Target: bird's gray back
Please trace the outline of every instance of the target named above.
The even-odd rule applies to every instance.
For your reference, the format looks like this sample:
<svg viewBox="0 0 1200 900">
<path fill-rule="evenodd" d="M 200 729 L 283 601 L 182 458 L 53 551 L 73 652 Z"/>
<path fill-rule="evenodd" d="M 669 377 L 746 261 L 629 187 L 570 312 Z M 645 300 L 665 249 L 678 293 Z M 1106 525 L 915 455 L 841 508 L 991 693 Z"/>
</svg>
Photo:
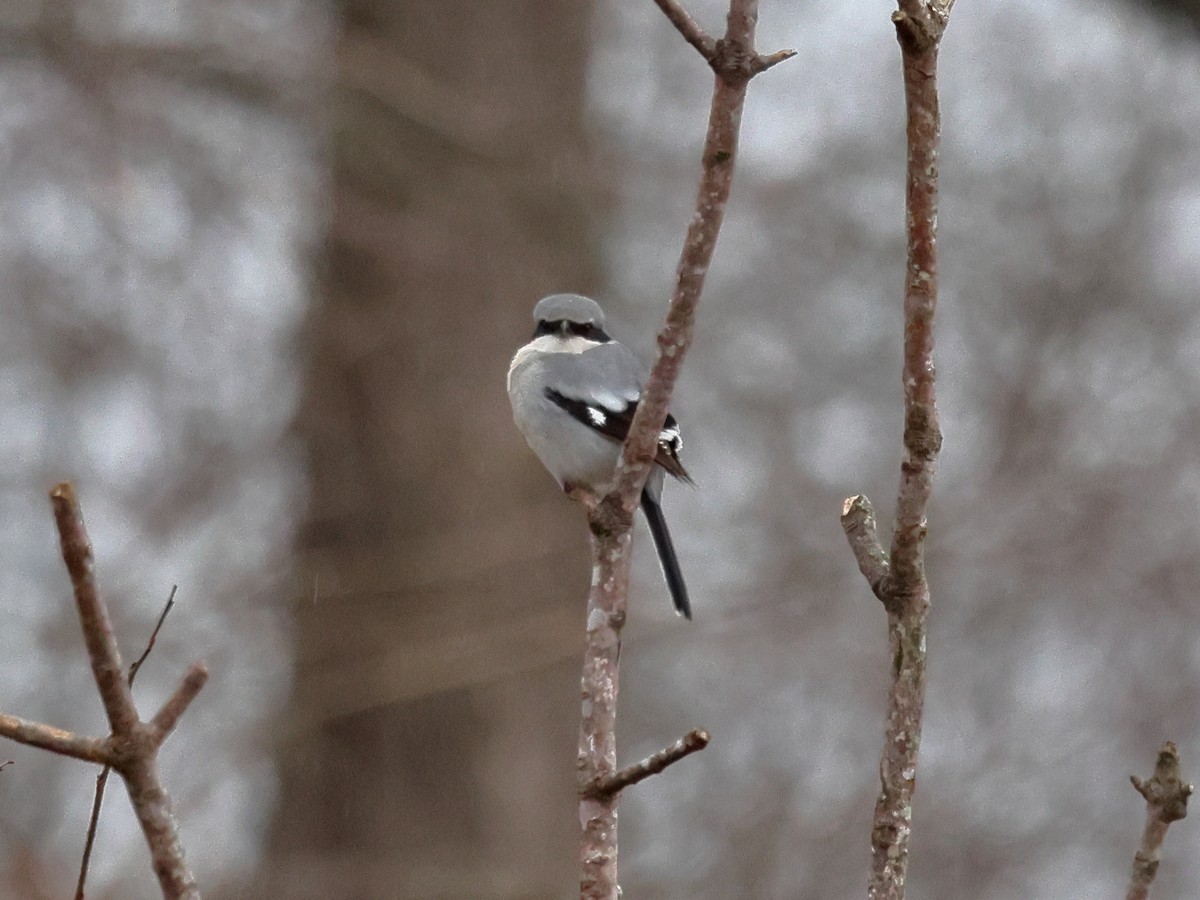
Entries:
<svg viewBox="0 0 1200 900">
<path fill-rule="evenodd" d="M 610 478 L 620 451 L 619 443 L 578 421 L 549 397 L 547 387 L 567 398 L 616 412 L 639 399 L 643 379 L 648 371 L 644 364 L 624 346 L 614 342 L 600 345 L 579 353 L 539 353 L 516 358 L 509 374 L 508 385 L 516 422 L 535 453 L 560 483 L 572 481 L 584 484 L 593 484 Z"/>
</svg>

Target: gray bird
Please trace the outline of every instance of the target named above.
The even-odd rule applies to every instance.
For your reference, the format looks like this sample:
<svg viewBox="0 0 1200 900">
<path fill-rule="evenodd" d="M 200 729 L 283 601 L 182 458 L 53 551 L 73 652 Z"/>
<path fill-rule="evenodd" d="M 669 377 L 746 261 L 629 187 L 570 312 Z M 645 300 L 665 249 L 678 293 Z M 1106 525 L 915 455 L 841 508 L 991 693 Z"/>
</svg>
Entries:
<svg viewBox="0 0 1200 900">
<path fill-rule="evenodd" d="M 508 373 L 507 386 L 516 425 L 536 455 L 566 492 L 578 488 L 601 494 L 609 487 L 649 371 L 640 359 L 605 332 L 605 316 L 598 303 L 576 294 L 557 294 L 543 298 L 533 309 L 536 326 L 532 339 L 515 353 Z M 656 462 L 642 492 L 641 507 L 646 516 L 676 611 L 690 620 L 691 612 L 687 590 L 660 504 L 664 472 L 688 483 L 692 481 L 678 458 L 683 444 L 677 422 L 668 414 L 659 438 Z"/>
</svg>

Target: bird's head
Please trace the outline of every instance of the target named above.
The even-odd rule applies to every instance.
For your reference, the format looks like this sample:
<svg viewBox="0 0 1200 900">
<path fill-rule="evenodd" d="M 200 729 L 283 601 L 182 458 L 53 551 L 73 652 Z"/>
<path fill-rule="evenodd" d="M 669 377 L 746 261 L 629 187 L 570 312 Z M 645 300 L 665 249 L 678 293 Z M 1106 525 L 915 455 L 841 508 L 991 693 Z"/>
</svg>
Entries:
<svg viewBox="0 0 1200 900">
<path fill-rule="evenodd" d="M 605 322 L 604 312 L 595 301 L 577 294 L 556 294 L 545 297 L 536 304 L 533 315 L 536 324 L 534 338 L 549 335 L 560 336 L 564 338 L 579 337 L 602 343 L 612 340 L 604 330 Z"/>
</svg>

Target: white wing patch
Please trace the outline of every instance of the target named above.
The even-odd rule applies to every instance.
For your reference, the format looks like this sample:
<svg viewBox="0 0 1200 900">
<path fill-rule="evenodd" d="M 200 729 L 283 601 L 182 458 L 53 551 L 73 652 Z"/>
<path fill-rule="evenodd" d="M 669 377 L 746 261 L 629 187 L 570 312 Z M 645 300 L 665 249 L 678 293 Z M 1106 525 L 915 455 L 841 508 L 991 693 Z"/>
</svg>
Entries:
<svg viewBox="0 0 1200 900">
<path fill-rule="evenodd" d="M 602 427 L 607 423 L 607 418 L 604 411 L 594 406 L 587 406 L 587 414 L 593 425 L 598 428 Z"/>
<path fill-rule="evenodd" d="M 600 388 L 592 389 L 591 393 L 594 404 L 609 411 L 616 412 L 622 410 L 637 399 L 637 395 L 628 399 L 610 390 Z"/>
</svg>

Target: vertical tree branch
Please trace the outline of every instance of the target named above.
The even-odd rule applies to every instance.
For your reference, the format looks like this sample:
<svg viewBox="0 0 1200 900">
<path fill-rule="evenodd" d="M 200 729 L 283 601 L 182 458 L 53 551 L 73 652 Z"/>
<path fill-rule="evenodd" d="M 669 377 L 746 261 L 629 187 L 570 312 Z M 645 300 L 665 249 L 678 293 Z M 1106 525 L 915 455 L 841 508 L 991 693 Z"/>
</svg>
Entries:
<svg viewBox="0 0 1200 900">
<path fill-rule="evenodd" d="M 619 679 L 620 635 L 625 621 L 630 559 L 631 530 L 627 528 L 617 533 L 592 533 L 593 572 L 587 607 L 586 640 L 581 682 L 582 713 L 577 762 L 580 820 L 583 830 L 580 847 L 581 897 L 585 900 L 608 900 L 617 896 L 618 875 L 617 794 L 595 797 L 587 793 L 587 786 L 616 771 L 616 716 Z"/>
<path fill-rule="evenodd" d="M 887 611 L 892 674 L 880 767 L 881 790 L 874 810 L 872 833 L 872 867 L 868 895 L 871 900 L 901 900 L 904 895 L 925 687 L 926 622 L 930 599 L 923 558 L 927 510 L 941 438 L 936 405 L 933 322 L 937 298 L 936 218 L 937 212 L 939 119 L 936 71 L 938 48 L 953 0 L 899 0 L 899 9 L 891 15 L 901 49 L 907 123 L 906 219 L 908 242 L 904 295 L 904 358 L 902 378 L 905 409 L 902 462 L 891 551 L 886 554 L 874 533 L 874 518 L 869 501 L 863 496 L 849 498 L 843 507 L 842 524 L 860 568 Z"/>
<path fill-rule="evenodd" d="M 1153 776 L 1145 782 L 1136 775 L 1130 777 L 1132 784 L 1145 799 L 1147 806 L 1147 818 L 1140 846 L 1135 855 L 1126 900 L 1147 900 L 1149 890 L 1158 870 L 1163 842 L 1170 824 L 1185 817 L 1188 799 L 1193 792 L 1193 786 L 1182 780 L 1178 750 L 1173 742 L 1166 741 L 1159 753 Z"/>
<path fill-rule="evenodd" d="M 587 609 L 587 633 L 582 676 L 582 715 L 577 768 L 580 794 L 582 897 L 610 899 L 618 895 L 617 838 L 617 807 L 620 790 L 596 790 L 616 769 L 616 707 L 619 685 L 620 634 L 625 621 L 633 514 L 651 466 L 680 367 L 691 343 L 695 311 L 716 244 L 732 182 L 742 108 L 750 78 L 793 54 L 788 50 L 762 58 L 753 50 L 758 0 L 731 0 L 725 37 L 715 42 L 675 0 L 655 0 L 683 36 L 698 50 L 716 74 L 695 212 L 688 228 L 676 275 L 676 284 L 665 325 L 658 335 L 658 354 L 617 466 L 613 491 L 589 508 L 589 524 L 592 532 L 593 574 Z"/>
</svg>

